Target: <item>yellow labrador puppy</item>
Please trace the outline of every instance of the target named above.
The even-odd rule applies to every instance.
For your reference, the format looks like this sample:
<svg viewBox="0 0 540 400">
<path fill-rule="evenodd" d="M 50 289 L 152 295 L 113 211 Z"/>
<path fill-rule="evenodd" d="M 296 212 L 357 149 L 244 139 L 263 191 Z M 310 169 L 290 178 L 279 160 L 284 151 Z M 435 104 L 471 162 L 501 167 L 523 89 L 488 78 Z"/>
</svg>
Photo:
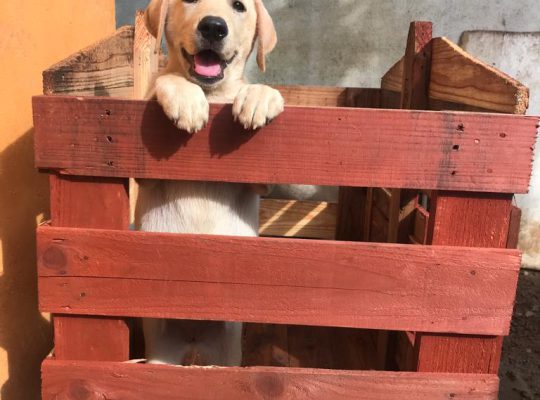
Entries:
<svg viewBox="0 0 540 400">
<path fill-rule="evenodd" d="M 152 0 L 146 12 L 146 22 L 149 31 L 161 41 L 161 35 L 165 37 L 169 54 L 168 65 L 165 72 L 157 78 L 153 92 L 166 114 L 178 128 L 193 133 L 203 128 L 209 119 L 209 102 L 233 102 L 233 117 L 247 129 L 258 129 L 283 112 L 284 102 L 279 92 L 267 86 L 248 84 L 244 79 L 245 63 L 257 42 L 257 61 L 261 70 L 265 71 L 265 55 L 275 47 L 277 39 L 273 23 L 261 0 Z M 257 236 L 259 199 L 254 186 L 228 183 L 153 181 L 141 184 L 137 207 L 137 228 L 144 231 L 245 236 Z M 153 363 L 212 365 L 235 366 L 241 363 L 241 324 L 235 323 L 160 320 L 145 320 L 144 324 L 147 359 Z"/>
</svg>

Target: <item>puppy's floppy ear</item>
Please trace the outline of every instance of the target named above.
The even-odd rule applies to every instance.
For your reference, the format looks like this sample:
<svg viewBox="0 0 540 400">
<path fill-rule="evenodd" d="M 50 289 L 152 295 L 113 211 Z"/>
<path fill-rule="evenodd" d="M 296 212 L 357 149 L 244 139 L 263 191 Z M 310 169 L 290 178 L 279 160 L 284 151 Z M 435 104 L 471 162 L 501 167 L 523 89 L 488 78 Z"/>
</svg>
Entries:
<svg viewBox="0 0 540 400">
<path fill-rule="evenodd" d="M 155 52 L 158 53 L 161 47 L 162 40 L 164 31 L 167 14 L 168 12 L 169 0 L 151 0 L 151 1 L 145 12 L 145 23 L 148 31 L 157 39 L 156 44 Z"/>
<path fill-rule="evenodd" d="M 262 1 L 263 0 L 255 0 L 255 5 L 257 13 L 257 29 L 258 45 L 257 62 L 260 69 L 263 73 L 266 69 L 266 54 L 270 53 L 275 47 L 277 43 L 277 35 L 273 21 Z"/>
</svg>

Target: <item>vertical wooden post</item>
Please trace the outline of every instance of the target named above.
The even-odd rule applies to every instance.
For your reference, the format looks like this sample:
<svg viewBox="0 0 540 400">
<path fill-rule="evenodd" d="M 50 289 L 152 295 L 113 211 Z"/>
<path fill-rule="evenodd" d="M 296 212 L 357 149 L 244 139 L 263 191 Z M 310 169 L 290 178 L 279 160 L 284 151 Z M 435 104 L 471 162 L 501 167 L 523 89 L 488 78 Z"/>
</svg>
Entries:
<svg viewBox="0 0 540 400">
<path fill-rule="evenodd" d="M 432 22 L 412 22 L 409 29 L 408 38 L 405 52 L 402 82 L 401 109 L 409 109 L 424 110 L 429 108 L 429 87 L 431 76 L 433 26 Z M 401 242 L 404 237 L 408 241 L 412 219 L 410 215 L 402 215 L 413 208 L 418 193 L 412 190 L 392 189 L 389 204 L 388 242 L 394 243 Z M 396 332 L 389 335 L 388 368 L 398 368 L 404 370 L 410 370 L 414 368 L 414 350 L 412 341 L 415 337 L 414 333 Z"/>
<path fill-rule="evenodd" d="M 134 90 L 133 99 L 142 99 L 146 98 L 150 91 L 153 80 L 158 72 L 159 54 L 155 53 L 156 40 L 148 31 L 145 25 L 144 16 L 144 11 L 138 10 L 136 14 L 135 23 L 134 54 Z"/>
<path fill-rule="evenodd" d="M 50 176 L 51 220 L 53 226 L 112 229 L 124 230 L 129 228 L 129 204 L 127 180 L 121 179 L 70 177 L 55 175 Z M 55 355 L 57 359 L 68 360 L 109 361 L 125 361 L 129 359 L 129 330 L 124 320 L 112 318 L 85 317 L 54 315 Z"/>
<path fill-rule="evenodd" d="M 433 194 L 428 240 L 430 244 L 439 245 L 478 247 L 505 248 L 507 243 L 512 210 L 512 195 L 506 194 L 478 194 L 447 192 L 441 192 Z M 484 373 L 496 374 L 499 367 L 503 337 L 481 337 L 457 335 L 423 334 L 417 334 L 415 350 L 417 362 L 416 370 L 423 372 Z"/>
</svg>

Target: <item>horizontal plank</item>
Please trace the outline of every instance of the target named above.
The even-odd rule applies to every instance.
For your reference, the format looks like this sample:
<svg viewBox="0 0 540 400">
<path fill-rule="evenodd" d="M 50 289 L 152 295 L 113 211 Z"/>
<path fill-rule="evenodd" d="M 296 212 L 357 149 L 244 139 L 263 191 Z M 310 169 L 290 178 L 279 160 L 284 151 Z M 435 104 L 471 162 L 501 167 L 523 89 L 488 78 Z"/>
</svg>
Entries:
<svg viewBox="0 0 540 400">
<path fill-rule="evenodd" d="M 318 86 L 297 86 L 273 85 L 274 88 L 280 91 L 287 105 L 306 106 L 331 107 L 343 107 L 347 105 L 347 88 Z"/>
<path fill-rule="evenodd" d="M 300 201 L 291 200 L 263 199 L 260 206 L 260 223 L 259 234 L 262 236 L 275 236 L 320 239 L 331 240 L 335 238 L 337 215 L 337 205 L 326 202 Z"/>
<path fill-rule="evenodd" d="M 435 374 L 362 371 L 342 371 L 262 367 L 246 368 L 206 368 L 114 363 L 71 362 L 46 360 L 42 365 L 43 400 L 70 399 L 118 399 L 127 400 L 144 399 L 169 400 L 254 400 L 261 399 L 314 400 L 342 399 L 367 400 L 399 400 L 413 398 L 417 400 L 497 400 L 499 381 L 496 375 Z"/>
<path fill-rule="evenodd" d="M 68 314 L 219 320 L 360 328 L 479 334 L 507 334 L 512 313 L 521 255 L 517 250 L 419 246 L 287 239 L 224 237 L 42 227 L 38 231 L 38 267 L 41 311 Z"/>
<path fill-rule="evenodd" d="M 34 98 L 35 150 L 36 167 L 57 169 L 66 174 L 188 180 L 277 183 L 296 183 L 341 186 L 413 188 L 517 193 L 528 191 L 531 169 L 532 151 L 536 136 L 537 118 L 507 115 L 341 108 L 290 107 L 269 126 L 255 133 L 244 132 L 233 120 L 230 105 L 215 105 L 211 107 L 211 119 L 208 127 L 195 135 L 179 132 L 167 119 L 156 102 L 95 98 L 40 96 Z"/>
</svg>

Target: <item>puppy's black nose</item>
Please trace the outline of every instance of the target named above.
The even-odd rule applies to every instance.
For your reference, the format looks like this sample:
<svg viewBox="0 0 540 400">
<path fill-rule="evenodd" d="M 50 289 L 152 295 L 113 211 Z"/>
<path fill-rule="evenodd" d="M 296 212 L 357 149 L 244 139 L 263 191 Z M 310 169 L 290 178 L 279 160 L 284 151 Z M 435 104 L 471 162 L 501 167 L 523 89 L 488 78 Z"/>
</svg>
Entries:
<svg viewBox="0 0 540 400">
<path fill-rule="evenodd" d="M 229 32 L 228 27 L 224 19 L 217 17 L 207 16 L 201 20 L 198 26 L 199 31 L 206 40 L 213 42 L 218 42 L 223 40 L 227 36 Z"/>
</svg>

